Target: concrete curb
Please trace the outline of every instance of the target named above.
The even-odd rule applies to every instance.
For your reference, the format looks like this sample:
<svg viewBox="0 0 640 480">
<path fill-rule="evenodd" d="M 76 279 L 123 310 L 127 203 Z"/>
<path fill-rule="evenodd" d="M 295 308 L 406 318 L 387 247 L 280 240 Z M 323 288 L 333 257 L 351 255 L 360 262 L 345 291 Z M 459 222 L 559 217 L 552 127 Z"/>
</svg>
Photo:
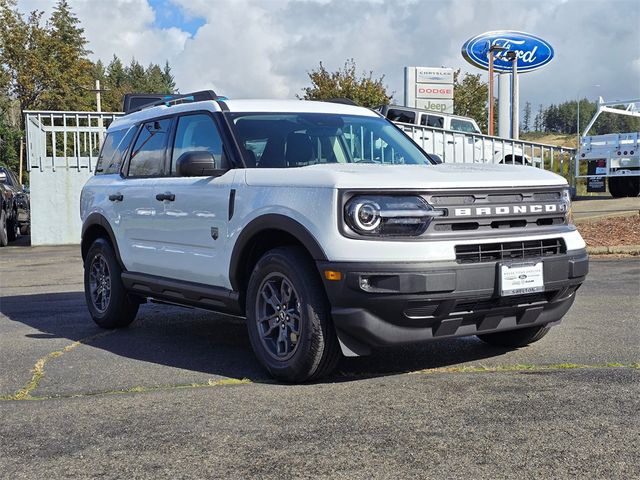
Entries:
<svg viewBox="0 0 640 480">
<path fill-rule="evenodd" d="M 587 253 L 591 255 L 607 255 L 611 254 L 616 255 L 628 255 L 635 256 L 640 255 L 640 245 L 630 245 L 628 246 L 587 246 Z"/>
</svg>

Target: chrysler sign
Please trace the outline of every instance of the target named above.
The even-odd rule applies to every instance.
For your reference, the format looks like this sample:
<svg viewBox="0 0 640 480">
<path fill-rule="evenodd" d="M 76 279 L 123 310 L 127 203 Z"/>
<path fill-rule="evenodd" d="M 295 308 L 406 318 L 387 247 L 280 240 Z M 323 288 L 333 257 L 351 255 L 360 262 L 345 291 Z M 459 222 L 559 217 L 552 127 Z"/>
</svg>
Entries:
<svg viewBox="0 0 640 480">
<path fill-rule="evenodd" d="M 482 69 L 488 70 L 488 54 L 490 46 L 498 46 L 505 49 L 494 52 L 494 69 L 498 72 L 512 72 L 512 62 L 506 59 L 506 53 L 513 50 L 517 56 L 517 66 L 520 73 L 536 70 L 550 62 L 554 56 L 554 51 L 550 44 L 538 37 L 524 32 L 502 30 L 487 32 L 469 39 L 464 44 L 462 48 L 462 55 L 468 62 Z"/>
</svg>

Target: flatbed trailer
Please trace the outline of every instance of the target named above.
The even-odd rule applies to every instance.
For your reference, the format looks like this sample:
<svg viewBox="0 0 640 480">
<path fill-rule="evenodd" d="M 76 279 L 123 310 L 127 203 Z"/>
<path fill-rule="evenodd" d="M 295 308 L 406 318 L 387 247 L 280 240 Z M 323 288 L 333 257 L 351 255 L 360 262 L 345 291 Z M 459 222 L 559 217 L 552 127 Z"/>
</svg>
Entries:
<svg viewBox="0 0 640 480">
<path fill-rule="evenodd" d="M 595 123 L 600 114 L 605 112 L 640 118 L 640 112 L 637 108 L 640 104 L 640 99 L 625 101 L 604 102 L 602 98 L 599 98 L 597 111 L 581 135 L 575 164 L 575 179 L 583 178 L 587 179 L 587 191 L 594 192 L 604 192 L 608 188 L 610 194 L 616 198 L 630 196 L 638 196 L 640 192 L 640 132 L 618 133 L 591 136 L 587 135 Z"/>
</svg>

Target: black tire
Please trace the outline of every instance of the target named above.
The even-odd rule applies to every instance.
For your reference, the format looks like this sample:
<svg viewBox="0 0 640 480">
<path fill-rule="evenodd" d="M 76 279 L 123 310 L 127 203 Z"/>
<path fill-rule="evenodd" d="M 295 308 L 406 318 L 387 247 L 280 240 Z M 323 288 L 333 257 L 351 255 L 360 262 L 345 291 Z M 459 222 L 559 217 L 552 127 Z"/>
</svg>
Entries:
<svg viewBox="0 0 640 480">
<path fill-rule="evenodd" d="M 610 195 L 614 198 L 620 198 L 626 196 L 626 191 L 625 184 L 627 179 L 623 177 L 609 177 L 608 180 L 609 191 Z"/>
<path fill-rule="evenodd" d="M 28 225 L 24 225 L 20 226 L 20 234 L 24 236 L 29 235 L 30 235 L 30 225 L 26 224 Z"/>
<path fill-rule="evenodd" d="M 16 219 L 16 215 L 14 211 L 14 217 L 6 222 L 7 234 L 8 241 L 11 242 L 15 241 L 18 235 L 18 227 Z"/>
<path fill-rule="evenodd" d="M 628 176 L 624 185 L 624 196 L 631 197 L 637 197 L 640 193 L 640 176 Z"/>
<path fill-rule="evenodd" d="M 121 279 L 121 268 L 110 243 L 103 238 L 97 238 L 89 249 L 84 264 L 84 281 L 85 297 L 88 309 L 94 321 L 101 327 L 109 329 L 126 327 L 135 319 L 140 303 L 136 297 L 128 294 L 125 289 Z"/>
<path fill-rule="evenodd" d="M 280 247 L 267 252 L 257 263 L 250 277 L 247 294 L 247 324 L 250 341 L 257 358 L 273 377 L 290 382 L 302 382 L 319 378 L 328 374 L 335 368 L 341 356 L 340 349 L 332 322 L 328 300 L 316 268 L 306 252 L 300 247 Z"/>
<path fill-rule="evenodd" d="M 7 246 L 8 242 L 8 237 L 7 222 L 6 213 L 3 208 L 0 212 L 0 247 Z"/>
<path fill-rule="evenodd" d="M 479 335 L 477 337 L 486 343 L 496 346 L 507 347 L 522 347 L 538 341 L 547 334 L 551 327 L 544 325 L 531 327 L 487 334 Z"/>
</svg>

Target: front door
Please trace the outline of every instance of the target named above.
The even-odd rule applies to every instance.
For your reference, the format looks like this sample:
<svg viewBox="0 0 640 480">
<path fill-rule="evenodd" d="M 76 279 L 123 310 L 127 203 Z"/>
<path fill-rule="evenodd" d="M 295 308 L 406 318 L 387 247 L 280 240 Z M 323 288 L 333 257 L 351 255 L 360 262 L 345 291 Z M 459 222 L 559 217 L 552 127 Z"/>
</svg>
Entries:
<svg viewBox="0 0 640 480">
<path fill-rule="evenodd" d="M 169 149 L 168 175 L 157 180 L 153 196 L 156 211 L 155 222 L 155 245 L 162 258 L 162 276 L 180 280 L 225 287 L 230 287 L 228 279 L 229 259 L 227 249 L 227 230 L 229 211 L 229 200 L 235 174 L 233 169 L 220 176 L 180 177 L 176 170 L 177 161 L 183 153 L 202 150 L 208 151 L 214 156 L 217 165 L 222 165 L 225 160 L 221 138 L 211 114 L 203 113 L 178 116 L 173 148 Z"/>
</svg>

